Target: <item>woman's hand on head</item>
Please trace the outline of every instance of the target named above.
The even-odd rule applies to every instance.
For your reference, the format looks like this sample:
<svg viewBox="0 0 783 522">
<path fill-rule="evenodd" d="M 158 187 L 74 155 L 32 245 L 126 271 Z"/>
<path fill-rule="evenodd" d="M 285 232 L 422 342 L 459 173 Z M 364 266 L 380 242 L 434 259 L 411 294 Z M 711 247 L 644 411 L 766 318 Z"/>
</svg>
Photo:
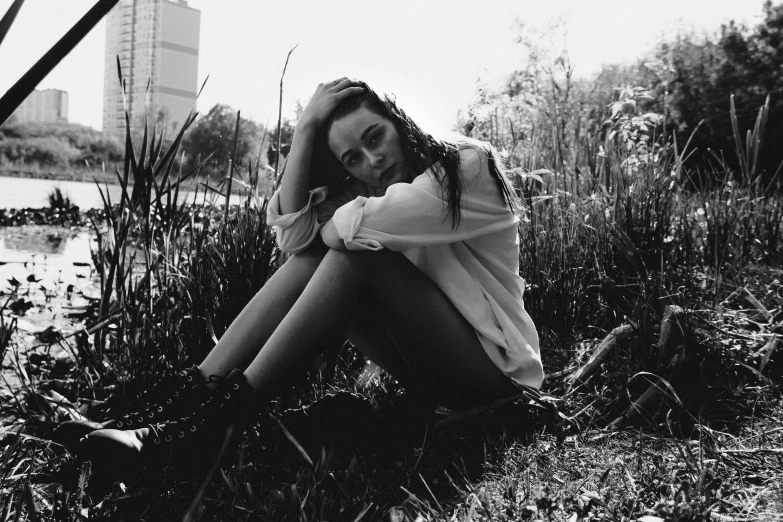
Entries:
<svg viewBox="0 0 783 522">
<path fill-rule="evenodd" d="M 363 91 L 363 88 L 356 82 L 347 78 L 339 78 L 339 79 L 326 83 L 319 84 L 300 117 L 296 127 L 301 128 L 308 128 L 311 130 L 317 130 L 323 124 L 334 109 L 342 100 L 349 96 L 359 94 Z"/>
</svg>

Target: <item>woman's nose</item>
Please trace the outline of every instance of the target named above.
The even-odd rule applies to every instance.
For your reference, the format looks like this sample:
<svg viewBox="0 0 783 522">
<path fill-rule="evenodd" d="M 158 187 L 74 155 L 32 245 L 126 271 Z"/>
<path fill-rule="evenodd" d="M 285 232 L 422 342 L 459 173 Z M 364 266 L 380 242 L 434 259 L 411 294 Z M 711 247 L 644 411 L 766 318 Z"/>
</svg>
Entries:
<svg viewBox="0 0 783 522">
<path fill-rule="evenodd" d="M 383 165 L 384 157 L 380 154 L 372 152 L 368 152 L 368 158 L 372 167 L 377 169 Z"/>
</svg>

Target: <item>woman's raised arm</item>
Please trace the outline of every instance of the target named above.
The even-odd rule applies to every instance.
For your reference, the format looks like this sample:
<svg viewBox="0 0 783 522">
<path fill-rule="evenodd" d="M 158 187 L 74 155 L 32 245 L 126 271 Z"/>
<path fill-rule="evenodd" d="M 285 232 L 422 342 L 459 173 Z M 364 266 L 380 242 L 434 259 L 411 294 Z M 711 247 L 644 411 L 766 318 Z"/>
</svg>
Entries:
<svg viewBox="0 0 783 522">
<path fill-rule="evenodd" d="M 284 213 L 291 213 L 296 212 L 303 208 L 307 203 L 309 195 L 309 181 L 313 146 L 316 134 L 326 119 L 340 101 L 346 97 L 362 91 L 362 87 L 357 87 L 355 82 L 344 77 L 331 82 L 319 85 L 304 110 L 296 125 L 291 148 L 287 162 L 285 174 L 282 179 L 279 194 L 280 209 Z"/>
</svg>

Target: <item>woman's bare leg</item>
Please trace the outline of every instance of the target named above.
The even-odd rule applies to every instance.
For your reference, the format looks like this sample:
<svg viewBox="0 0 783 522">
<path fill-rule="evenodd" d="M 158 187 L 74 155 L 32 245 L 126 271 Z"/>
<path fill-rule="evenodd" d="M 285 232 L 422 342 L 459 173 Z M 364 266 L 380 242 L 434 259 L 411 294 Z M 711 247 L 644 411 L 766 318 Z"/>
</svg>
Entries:
<svg viewBox="0 0 783 522">
<path fill-rule="evenodd" d="M 243 370 L 249 365 L 296 301 L 315 272 L 328 249 L 322 245 L 316 245 L 301 253 L 294 255 L 281 266 L 244 308 L 221 337 L 218 343 L 199 366 L 199 370 L 205 377 L 211 375 L 226 375 L 236 368 Z"/>
<path fill-rule="evenodd" d="M 470 325 L 437 286 L 402 254 L 387 251 L 373 252 L 343 252 L 330 250 L 323 259 L 304 290 L 244 373 L 258 397 L 268 397 L 317 355 L 318 338 L 335 328 L 345 328 L 351 321 L 355 307 L 368 295 L 381 305 L 387 316 L 381 319 L 387 324 L 398 353 L 390 355 L 398 361 L 403 361 L 413 378 L 429 385 L 443 404 L 463 406 L 478 404 L 513 393 L 514 387 L 489 359 Z"/>
<path fill-rule="evenodd" d="M 260 292 L 243 311 L 216 348 L 202 365 L 204 373 L 222 373 L 253 358 L 243 374 L 257 400 L 267 399 L 317 355 L 320 348 L 319 338 L 350 325 L 358 306 L 371 299 L 383 326 L 380 333 L 384 342 L 370 342 L 368 354 L 378 362 L 392 366 L 420 391 L 430 392 L 434 401 L 457 408 L 472 406 L 515 393 L 514 385 L 490 361 L 472 328 L 437 286 L 402 254 L 388 251 L 352 253 L 330 250 L 321 260 L 314 254 L 282 267 L 279 276 L 264 295 Z M 98 455 L 116 454 L 133 462 L 145 449 L 150 456 L 155 454 L 150 436 L 158 429 L 180 430 L 178 437 L 184 437 L 185 425 L 175 422 L 162 428 L 158 425 L 132 430 L 102 429 L 85 436 L 85 451 Z M 305 267 L 317 267 L 307 283 Z M 216 414 L 228 411 L 222 402 Z M 249 418 L 251 411 L 243 403 L 243 410 Z M 288 290 L 284 283 L 300 285 Z M 191 431 L 198 431 L 198 426 L 193 423 Z M 169 432 L 167 442 L 174 436 Z"/>
<path fill-rule="evenodd" d="M 394 376 L 394 378 L 408 388 L 418 386 L 417 378 L 412 375 L 406 362 L 400 354 L 401 350 L 395 343 L 388 321 L 383 320 L 388 314 L 382 305 L 370 296 L 367 297 L 356 307 L 352 321 L 345 330 L 345 334 L 352 344 L 360 350 L 364 356 Z"/>
</svg>

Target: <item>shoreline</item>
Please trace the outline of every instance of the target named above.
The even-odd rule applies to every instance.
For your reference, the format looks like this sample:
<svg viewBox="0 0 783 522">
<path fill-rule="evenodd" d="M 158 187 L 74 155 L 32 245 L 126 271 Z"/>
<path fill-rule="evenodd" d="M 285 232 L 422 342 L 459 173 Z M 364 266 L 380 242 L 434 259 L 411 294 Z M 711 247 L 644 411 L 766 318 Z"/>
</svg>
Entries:
<svg viewBox="0 0 783 522">
<path fill-rule="evenodd" d="M 104 208 L 91 208 L 84 210 L 75 205 L 69 208 L 55 207 L 0 208 L 0 228 L 24 226 L 57 226 L 75 228 L 90 226 L 94 219 L 97 223 L 104 219 Z M 202 215 L 222 215 L 225 206 L 203 206 L 196 204 L 183 207 L 186 213 Z M 241 209 L 241 205 L 232 201 L 230 205 L 231 209 Z M 112 207 L 113 212 L 117 212 L 118 204 Z"/>
<path fill-rule="evenodd" d="M 79 169 L 74 169 L 71 171 L 47 171 L 43 172 L 31 170 L 0 168 L 0 177 L 5 177 L 27 179 L 37 179 L 53 181 L 58 181 L 77 182 L 94 184 L 97 180 L 100 184 L 104 184 L 120 186 L 119 180 L 116 173 L 97 169 L 93 170 Z M 187 184 L 196 183 L 201 187 L 208 182 L 210 187 L 215 187 L 219 181 L 205 176 L 191 177 L 183 183 L 183 188 L 187 189 Z M 243 190 L 241 183 L 234 183 L 231 191 L 232 195 L 241 194 Z M 128 186 L 132 187 L 134 184 L 133 176 L 129 176 Z M 235 176 L 234 181 L 241 179 Z"/>
<path fill-rule="evenodd" d="M 0 176 L 13 178 L 34 179 L 90 183 L 94 183 L 96 179 L 100 182 L 115 185 L 119 185 L 119 181 L 115 173 L 111 173 L 97 170 L 93 171 L 84 171 L 79 169 L 75 169 L 71 172 L 62 172 L 54 171 L 40 172 L 27 170 L 0 168 Z M 134 184 L 129 179 L 129 185 Z"/>
</svg>

